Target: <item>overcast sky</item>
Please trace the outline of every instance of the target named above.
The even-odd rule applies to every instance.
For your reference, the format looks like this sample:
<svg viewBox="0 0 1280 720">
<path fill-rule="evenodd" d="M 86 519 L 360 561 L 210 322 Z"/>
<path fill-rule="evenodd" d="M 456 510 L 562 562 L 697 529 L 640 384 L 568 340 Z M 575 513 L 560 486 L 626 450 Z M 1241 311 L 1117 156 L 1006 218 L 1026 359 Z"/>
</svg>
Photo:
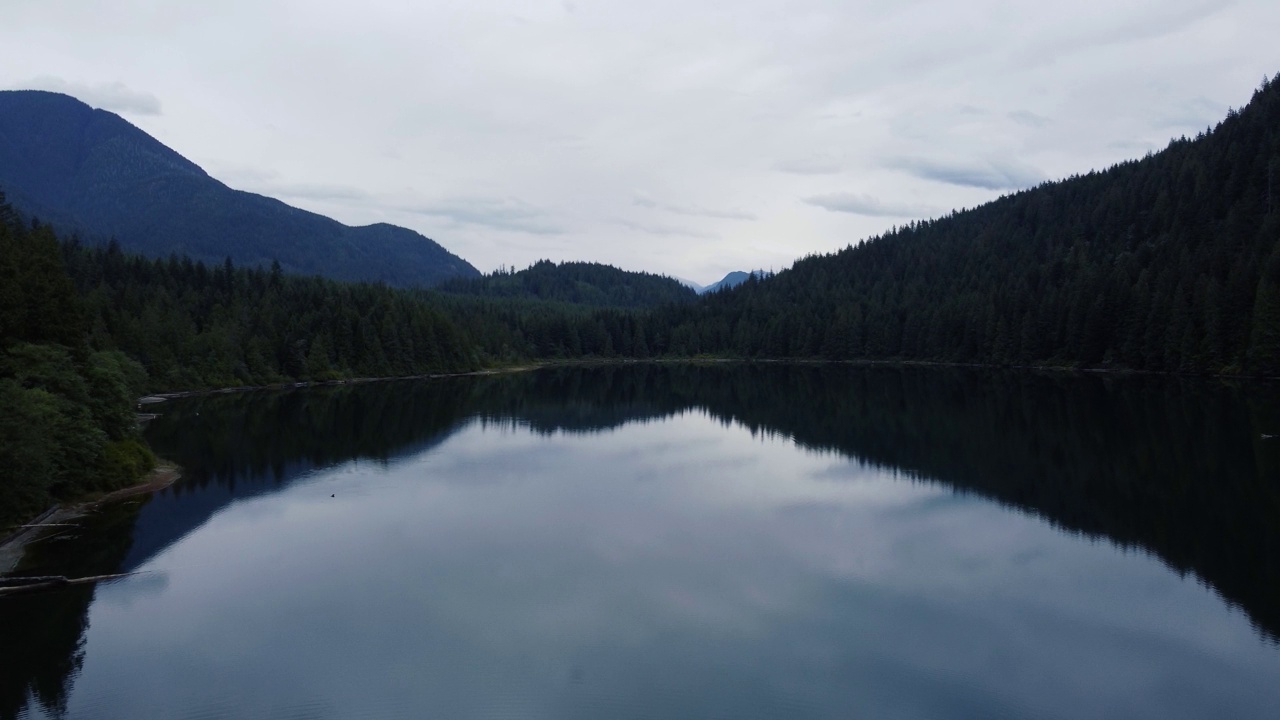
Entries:
<svg viewBox="0 0 1280 720">
<path fill-rule="evenodd" d="M 979 204 L 1005 193 L 1159 150 L 1174 136 L 1193 135 L 1247 101 L 1264 76 L 1280 73 L 1280 3 L 1275 0 L 873 1 L 606 2 L 594 0 L 499 2 L 322 1 L 0 0 L 0 87 L 58 90 L 120 114 L 232 187 L 266 194 L 351 224 L 385 221 L 417 229 L 485 271 L 544 259 L 597 261 L 710 283 L 732 269 L 784 268 L 800 256 L 834 250 L 898 224 Z"/>
</svg>

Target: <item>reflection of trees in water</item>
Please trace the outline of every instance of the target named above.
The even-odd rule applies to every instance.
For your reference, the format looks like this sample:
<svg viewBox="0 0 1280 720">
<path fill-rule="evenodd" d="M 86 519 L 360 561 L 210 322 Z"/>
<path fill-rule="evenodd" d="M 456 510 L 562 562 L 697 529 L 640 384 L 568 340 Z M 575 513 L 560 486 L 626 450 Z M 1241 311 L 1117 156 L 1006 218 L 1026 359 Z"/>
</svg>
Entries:
<svg viewBox="0 0 1280 720">
<path fill-rule="evenodd" d="M 784 434 L 803 447 L 840 453 L 861 462 L 975 493 L 1041 516 L 1059 527 L 1153 552 L 1177 572 L 1194 572 L 1230 602 L 1241 606 L 1267 637 L 1280 637 L 1280 441 L 1262 441 L 1260 435 L 1280 430 L 1280 393 L 1275 386 L 1234 387 L 1223 383 L 1148 377 L 1083 377 L 951 369 L 831 366 L 644 364 L 547 370 L 503 376 L 424 382 L 394 382 L 290 392 L 208 396 L 174 403 L 148 432 L 157 451 L 187 467 L 187 478 L 132 525 L 134 513 L 119 522 L 112 536 L 62 544 L 88 574 L 133 568 L 201 523 L 233 498 L 270 491 L 314 468 L 363 457 L 385 462 L 433 447 L 471 419 L 521 423 L 536 432 L 599 432 L 700 407 L 721 421 L 738 423 L 756 432 Z M 90 593 L 59 593 L 57 603 L 2 607 L 0 718 L 14 717 L 30 687 L 54 710 L 76 665 Z"/>
<path fill-rule="evenodd" d="M 738 372 L 736 378 L 698 378 L 699 402 L 716 414 L 755 429 L 784 433 L 806 447 L 836 450 L 852 458 L 979 494 L 1034 513 L 1063 528 L 1150 550 L 1179 573 L 1194 572 L 1229 601 L 1246 609 L 1258 628 L 1273 638 L 1280 636 L 1280 447 L 1261 440 L 1261 433 L 1280 426 L 1280 394 L 1275 386 L 1252 386 L 1244 390 L 1218 383 L 1164 378 L 1063 377 L 1022 373 L 874 368 L 814 367 L 802 369 L 760 368 Z"/>
<path fill-rule="evenodd" d="M 84 634 L 88 626 L 88 612 L 96 589 L 91 586 L 75 586 L 56 592 L 17 596 L 0 600 L 0 720 L 14 720 L 30 702 L 38 704 L 47 714 L 57 717 L 64 716 L 71 683 L 84 660 Z M 100 574 L 99 569 L 118 567 L 130 545 L 133 522 L 138 512 L 139 504 L 121 504 L 103 510 L 91 543 L 74 543 L 82 546 L 70 555 L 52 541 L 33 544 L 28 551 L 22 569 L 25 574 L 63 574 L 75 577 Z"/>
<path fill-rule="evenodd" d="M 1233 386 L 1218 382 L 1160 377 L 1075 376 L 936 368 L 863 367 L 839 365 L 639 364 L 555 369 L 501 376 L 422 383 L 391 383 L 256 396 L 214 396 L 177 406 L 152 435 L 160 452 L 200 471 L 194 483 L 284 481 L 306 468 L 359 457 L 386 460 L 439 442 L 469 417 L 515 421 L 537 432 L 595 432 L 696 408 L 756 432 L 781 433 L 807 448 L 836 451 L 861 462 L 977 493 L 1036 514 L 1065 529 L 1148 549 L 1179 572 L 1194 572 L 1232 602 L 1241 605 L 1267 634 L 1280 635 L 1280 443 L 1263 441 L 1260 434 L 1280 430 L 1280 391 L 1273 385 Z"/>
<path fill-rule="evenodd" d="M 71 679 L 77 674 L 83 662 L 84 632 L 87 628 L 87 615 L 94 591 L 92 587 L 74 587 L 63 592 L 6 599 L 3 607 L 4 623 L 0 625 L 0 644 L 4 649 L 0 654 L 0 719 L 13 720 L 30 701 L 38 703 L 50 716 L 61 717 L 65 712 Z"/>
<path fill-rule="evenodd" d="M 185 480 L 173 488 L 177 492 L 201 489 L 211 483 L 284 483 L 304 469 L 327 466 L 359 457 L 383 461 L 411 452 L 420 445 L 442 438 L 458 424 L 475 380 L 467 377 L 442 381 L 386 382 L 278 392 L 213 395 L 174 402 L 160 408 L 164 414 L 148 429 L 147 438 L 162 456 L 174 459 L 187 469 Z"/>
</svg>

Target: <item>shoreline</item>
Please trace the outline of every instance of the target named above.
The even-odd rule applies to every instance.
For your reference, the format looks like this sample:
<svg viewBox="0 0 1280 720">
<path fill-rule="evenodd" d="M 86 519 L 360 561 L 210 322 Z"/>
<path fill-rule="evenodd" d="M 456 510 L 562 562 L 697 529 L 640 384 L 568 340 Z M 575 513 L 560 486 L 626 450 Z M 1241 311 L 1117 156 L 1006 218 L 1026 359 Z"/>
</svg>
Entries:
<svg viewBox="0 0 1280 720">
<path fill-rule="evenodd" d="M 137 484 L 68 504 L 55 506 L 29 521 L 15 532 L 0 541 L 0 576 L 8 575 L 17 568 L 24 556 L 28 545 L 41 539 L 52 529 L 61 526 L 69 526 L 97 508 L 126 498 L 152 493 L 169 487 L 181 477 L 181 468 L 173 464 L 161 462 Z"/>
<path fill-rule="evenodd" d="M 835 360 L 812 358 L 662 357 L 652 358 L 598 358 L 537 361 L 518 365 L 455 373 L 437 373 L 403 376 L 363 377 L 332 380 L 287 382 L 258 385 L 157 392 L 138 399 L 140 405 L 160 402 L 164 400 L 208 395 L 273 390 L 299 389 L 385 382 L 488 376 L 525 372 L 549 368 L 587 366 L 626 365 L 650 363 L 665 364 L 686 364 L 755 363 L 768 364 L 877 366 L 900 367 L 941 367 L 998 370 L 1027 371 L 1086 375 L 1145 376 L 1179 378 L 1194 378 L 1202 380 L 1264 382 L 1280 381 L 1280 377 L 1216 373 L 1207 374 L 1100 367 L 1077 367 L 1061 365 L 1003 365 L 976 363 L 912 360 L 881 360 L 861 359 Z"/>
<path fill-rule="evenodd" d="M 479 370 L 457 373 L 440 373 L 400 376 L 345 378 L 333 380 L 284 382 L 261 385 L 237 386 L 191 390 L 182 390 L 151 393 L 134 401 L 139 405 L 148 405 L 165 400 L 208 395 L 273 390 L 301 389 L 411 380 L 445 379 L 449 378 L 493 375 L 531 371 L 558 364 L 553 362 L 524 364 L 516 366 Z"/>
</svg>

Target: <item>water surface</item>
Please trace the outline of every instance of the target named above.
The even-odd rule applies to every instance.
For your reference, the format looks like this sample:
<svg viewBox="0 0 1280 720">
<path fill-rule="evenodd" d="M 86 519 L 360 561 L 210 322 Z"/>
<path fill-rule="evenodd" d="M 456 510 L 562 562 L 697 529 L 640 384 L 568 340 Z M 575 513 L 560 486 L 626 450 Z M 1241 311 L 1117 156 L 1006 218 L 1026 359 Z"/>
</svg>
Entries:
<svg viewBox="0 0 1280 720">
<path fill-rule="evenodd" d="M 1180 380 L 1084 378 L 929 369 L 650 365 L 200 398 L 171 403 L 148 431 L 154 447 L 186 468 L 185 481 L 145 502 L 111 507 L 76 532 L 39 543 L 25 571 L 79 574 L 137 570 L 140 575 L 86 589 L 0 602 L 0 717 L 172 718 L 658 718 L 685 717 L 783 718 L 1136 718 L 1271 717 L 1280 697 L 1280 447 L 1261 436 L 1280 432 L 1276 388 Z"/>
</svg>

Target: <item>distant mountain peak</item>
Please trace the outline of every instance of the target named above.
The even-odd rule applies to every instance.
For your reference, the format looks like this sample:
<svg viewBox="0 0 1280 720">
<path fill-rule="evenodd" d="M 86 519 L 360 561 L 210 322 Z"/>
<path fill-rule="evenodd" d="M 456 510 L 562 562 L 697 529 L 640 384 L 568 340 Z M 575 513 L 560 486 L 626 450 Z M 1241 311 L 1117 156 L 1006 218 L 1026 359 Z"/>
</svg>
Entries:
<svg viewBox="0 0 1280 720">
<path fill-rule="evenodd" d="M 733 271 L 729 273 L 722 279 L 699 290 L 699 294 L 705 294 L 735 287 L 745 282 L 751 277 L 756 277 L 761 279 L 769 277 L 773 274 L 772 272 L 758 269 L 749 272 L 745 271 Z"/>
</svg>

